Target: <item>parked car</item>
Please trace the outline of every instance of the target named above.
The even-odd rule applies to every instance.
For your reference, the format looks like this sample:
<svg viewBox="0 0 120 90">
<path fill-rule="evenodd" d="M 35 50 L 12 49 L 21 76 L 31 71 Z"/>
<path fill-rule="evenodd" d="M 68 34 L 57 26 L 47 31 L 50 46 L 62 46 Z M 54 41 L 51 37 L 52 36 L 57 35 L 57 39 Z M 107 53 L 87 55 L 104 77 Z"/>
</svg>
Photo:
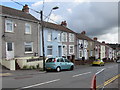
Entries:
<svg viewBox="0 0 120 90">
<path fill-rule="evenodd" d="M 104 66 L 104 64 L 105 64 L 103 60 L 99 59 L 97 59 L 91 63 L 93 64 L 91 65 L 95 65 Z"/>
<path fill-rule="evenodd" d="M 115 61 L 118 63 L 120 63 L 120 60 Z"/>
<path fill-rule="evenodd" d="M 58 72 L 60 72 L 60 71 L 65 69 L 72 70 L 74 69 L 74 64 L 70 61 L 68 59 L 61 57 L 57 57 L 59 58 L 48 58 L 46 61 L 45 65 L 46 71 L 55 70 Z"/>
</svg>

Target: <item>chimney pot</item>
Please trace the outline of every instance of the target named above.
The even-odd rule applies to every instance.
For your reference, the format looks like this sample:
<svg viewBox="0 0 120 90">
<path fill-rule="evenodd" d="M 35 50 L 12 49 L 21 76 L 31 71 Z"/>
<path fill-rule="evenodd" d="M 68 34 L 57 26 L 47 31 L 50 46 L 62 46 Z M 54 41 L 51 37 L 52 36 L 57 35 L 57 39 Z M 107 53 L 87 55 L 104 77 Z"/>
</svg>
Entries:
<svg viewBox="0 0 120 90">
<path fill-rule="evenodd" d="M 103 44 L 105 44 L 105 41 L 102 41 Z"/>
<path fill-rule="evenodd" d="M 25 7 L 24 5 L 22 11 L 28 13 L 29 13 L 29 8 L 27 4 L 25 4 Z"/>
<path fill-rule="evenodd" d="M 84 31 L 82 31 L 81 34 L 85 35 L 87 33 Z"/>
<path fill-rule="evenodd" d="M 66 28 L 67 24 L 66 21 L 62 21 L 61 24 L 61 26 L 65 26 Z"/>
<path fill-rule="evenodd" d="M 97 41 L 97 37 L 94 37 L 93 40 Z"/>
</svg>

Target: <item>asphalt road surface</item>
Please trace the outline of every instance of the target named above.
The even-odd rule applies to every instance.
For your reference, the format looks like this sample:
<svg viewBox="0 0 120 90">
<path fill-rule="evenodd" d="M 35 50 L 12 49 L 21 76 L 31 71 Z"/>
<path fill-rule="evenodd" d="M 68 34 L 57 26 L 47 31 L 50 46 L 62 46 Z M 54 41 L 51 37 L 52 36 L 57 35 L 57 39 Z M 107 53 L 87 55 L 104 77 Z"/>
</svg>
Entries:
<svg viewBox="0 0 120 90">
<path fill-rule="evenodd" d="M 116 75 L 118 75 L 118 71 L 119 65 L 116 63 L 108 63 L 104 65 L 106 66 L 98 66 L 84 65 L 76 66 L 74 70 L 73 71 L 69 71 L 53 72 L 33 72 L 33 74 L 26 74 L 27 72 L 25 74 L 19 73 L 22 75 L 15 74 L 15 73 L 10 76 L 3 77 L 2 80 L 2 88 L 10 88 L 21 89 L 38 88 L 90 88 L 91 86 L 91 81 L 94 74 L 98 72 L 102 69 L 106 69 L 102 73 L 98 75 L 97 82 L 99 82 L 100 85 L 101 83 L 101 82 L 105 81 L 115 76 Z M 120 75 L 120 72 L 119 73 Z M 97 85 L 98 87 L 98 84 Z"/>
</svg>

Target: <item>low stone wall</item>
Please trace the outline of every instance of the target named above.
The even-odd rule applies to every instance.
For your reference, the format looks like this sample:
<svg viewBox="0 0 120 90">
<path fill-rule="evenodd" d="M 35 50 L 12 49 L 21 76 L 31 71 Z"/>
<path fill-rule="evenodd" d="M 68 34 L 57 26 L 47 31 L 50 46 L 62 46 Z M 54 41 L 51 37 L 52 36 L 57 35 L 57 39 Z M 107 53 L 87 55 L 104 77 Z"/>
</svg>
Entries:
<svg viewBox="0 0 120 90">
<path fill-rule="evenodd" d="M 39 66 L 39 68 L 43 68 L 43 60 L 41 58 L 37 57 L 31 58 L 32 57 L 28 58 L 29 57 L 25 58 L 17 58 L 16 61 L 20 68 L 21 69 L 23 69 L 25 66 L 28 67 L 32 66 L 36 68 L 38 64 Z"/>
<path fill-rule="evenodd" d="M 2 65 L 11 70 L 15 70 L 15 60 L 4 60 L 6 59 L 2 60 L 1 65 Z"/>
</svg>

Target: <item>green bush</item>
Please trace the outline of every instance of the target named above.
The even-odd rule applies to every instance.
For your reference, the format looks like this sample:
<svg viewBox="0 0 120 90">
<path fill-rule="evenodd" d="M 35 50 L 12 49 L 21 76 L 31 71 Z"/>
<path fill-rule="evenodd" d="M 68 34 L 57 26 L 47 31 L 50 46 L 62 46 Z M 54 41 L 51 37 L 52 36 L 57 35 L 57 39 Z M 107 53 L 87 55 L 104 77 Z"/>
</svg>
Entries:
<svg viewBox="0 0 120 90">
<path fill-rule="evenodd" d="M 35 69 L 35 66 L 29 66 L 29 69 Z"/>
<path fill-rule="evenodd" d="M 29 66 L 25 65 L 24 64 L 23 69 L 28 69 L 28 67 Z"/>
</svg>

